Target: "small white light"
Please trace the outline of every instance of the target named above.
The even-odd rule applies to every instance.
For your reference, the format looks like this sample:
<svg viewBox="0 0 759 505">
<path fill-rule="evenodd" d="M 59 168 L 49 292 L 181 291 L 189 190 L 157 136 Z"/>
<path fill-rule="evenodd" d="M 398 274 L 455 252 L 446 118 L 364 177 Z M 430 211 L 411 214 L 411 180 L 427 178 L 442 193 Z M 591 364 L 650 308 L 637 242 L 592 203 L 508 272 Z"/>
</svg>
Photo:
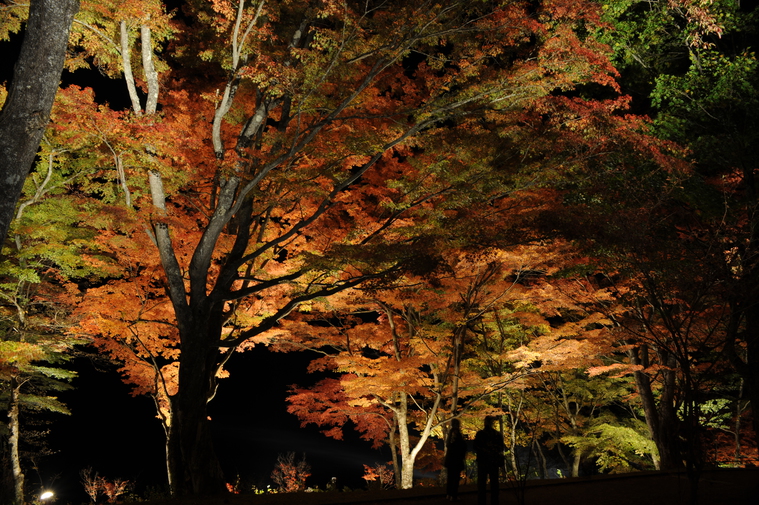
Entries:
<svg viewBox="0 0 759 505">
<path fill-rule="evenodd" d="M 40 495 L 39 499 L 42 501 L 50 499 L 54 496 L 54 493 L 51 491 L 45 491 Z"/>
</svg>

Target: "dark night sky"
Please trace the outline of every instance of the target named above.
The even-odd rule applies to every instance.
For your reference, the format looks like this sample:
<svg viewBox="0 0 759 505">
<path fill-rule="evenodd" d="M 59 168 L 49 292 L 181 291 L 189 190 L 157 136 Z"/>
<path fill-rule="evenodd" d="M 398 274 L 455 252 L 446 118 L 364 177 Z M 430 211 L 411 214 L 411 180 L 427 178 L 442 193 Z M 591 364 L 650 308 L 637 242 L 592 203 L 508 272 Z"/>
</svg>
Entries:
<svg viewBox="0 0 759 505">
<path fill-rule="evenodd" d="M 304 452 L 313 474 L 306 483 L 323 487 L 332 476 L 337 476 L 344 487 L 363 487 L 363 465 L 389 461 L 389 454 L 374 450 L 351 431 L 343 442 L 329 439 L 312 427 L 301 429 L 296 417 L 286 412 L 285 398 L 288 384 L 309 384 L 315 379 L 304 374 L 309 357 L 301 353 L 274 353 L 261 348 L 234 357 L 229 363 L 230 377 L 222 381 L 217 396 L 209 406 L 215 433 L 216 448 L 227 478 L 231 481 L 239 474 L 245 487 L 267 485 L 278 454 L 293 451 L 300 457 Z M 136 482 L 138 494 L 144 494 L 147 487 L 159 488 L 165 486 L 164 437 L 151 400 L 147 397 L 130 397 L 127 386 L 121 383 L 115 371 L 99 371 L 87 358 L 79 358 L 76 363 L 79 374 L 74 390 L 61 395 L 73 411 L 71 416 L 55 416 L 48 441 L 51 448 L 59 452 L 38 461 L 43 485 L 52 487 L 59 497 L 58 503 L 78 503 L 85 500 L 78 472 L 89 467 L 108 478 L 122 478 Z M 40 485 L 40 476 L 30 471 L 27 479 L 34 486 Z"/>
</svg>

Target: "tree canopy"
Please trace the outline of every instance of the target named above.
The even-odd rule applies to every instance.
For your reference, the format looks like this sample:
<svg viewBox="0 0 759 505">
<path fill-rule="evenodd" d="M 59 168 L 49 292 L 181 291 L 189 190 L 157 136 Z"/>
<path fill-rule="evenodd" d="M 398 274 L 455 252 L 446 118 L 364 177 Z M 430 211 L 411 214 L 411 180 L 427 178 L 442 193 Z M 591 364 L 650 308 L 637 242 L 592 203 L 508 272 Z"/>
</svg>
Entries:
<svg viewBox="0 0 759 505">
<path fill-rule="evenodd" d="M 338 438 L 350 423 L 376 445 L 388 444 L 395 453 L 396 483 L 410 488 L 415 464 L 456 417 L 472 430 L 476 417 L 497 412 L 512 452 L 511 469 L 519 473 L 518 446 L 528 446 L 545 462 L 545 450 L 557 451 L 575 475 L 588 459 L 605 471 L 685 465 L 694 477 L 706 461 L 703 418 L 714 401 L 735 412 L 734 437 L 739 441 L 745 404 L 759 402 L 756 368 L 755 163 L 752 120 L 756 101 L 756 59 L 748 44 L 756 13 L 731 2 L 662 1 L 390 1 L 386 2 L 189 0 L 176 7 L 154 0 L 83 1 L 71 29 L 65 63 L 69 84 L 60 88 L 10 229 L 2 271 L 3 308 L 48 327 L 64 355 L 72 337 L 117 361 L 134 394 L 151 395 L 166 436 L 166 462 L 172 494 L 222 493 L 227 483 L 215 454 L 207 410 L 233 353 L 264 344 L 280 351 L 314 350 L 324 355 L 310 365 L 330 377 L 292 390 L 290 411 Z M 27 8 L 11 2 L 0 35 L 19 30 Z M 112 85 L 92 88 L 82 77 L 96 68 Z M 1 343 L 12 351 L 28 341 L 7 330 Z M 28 363 L 55 359 L 36 353 Z"/>
</svg>

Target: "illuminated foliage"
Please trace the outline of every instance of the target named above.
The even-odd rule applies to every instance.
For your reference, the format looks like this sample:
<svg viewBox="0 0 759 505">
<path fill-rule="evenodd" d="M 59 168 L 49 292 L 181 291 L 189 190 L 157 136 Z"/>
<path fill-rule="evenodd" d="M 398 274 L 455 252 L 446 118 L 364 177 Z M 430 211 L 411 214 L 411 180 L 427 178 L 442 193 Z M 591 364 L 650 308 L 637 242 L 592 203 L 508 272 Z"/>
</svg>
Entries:
<svg viewBox="0 0 759 505">
<path fill-rule="evenodd" d="M 88 336 L 98 348 L 124 364 L 121 371 L 136 393 L 153 395 L 167 437 L 167 467 L 174 494 L 222 492 L 226 484 L 214 453 L 207 411 L 231 353 L 259 343 L 289 348 L 330 346 L 336 351 L 313 366 L 343 374 L 299 393 L 297 409 L 312 411 L 312 422 L 340 427 L 350 419 L 369 440 L 398 436 L 400 485 L 408 488 L 416 457 L 435 428 L 538 364 L 555 371 L 584 366 L 609 347 L 606 316 L 577 303 L 573 278 L 532 281 L 578 263 L 573 246 L 558 238 L 564 204 L 581 202 L 599 188 L 578 188 L 578 181 L 608 179 L 622 188 L 639 163 L 675 180 L 685 171 L 670 156 L 673 146 L 648 136 L 644 119 L 627 115 L 606 47 L 589 32 L 602 21 L 600 5 L 582 0 L 531 3 L 394 1 L 388 3 L 191 0 L 177 13 L 167 13 L 159 1 L 134 2 L 84 2 L 72 36 L 69 69 L 93 65 L 110 77 L 123 79 L 131 110 L 115 111 L 89 90 L 71 86 L 61 91 L 48 136 L 53 177 L 40 195 L 41 205 L 58 205 L 82 231 L 82 297 L 75 334 Z M 531 337 L 489 350 L 484 337 L 516 339 L 519 332 Z M 309 315 L 333 322 L 328 308 L 339 322 L 333 335 L 315 325 Z M 382 316 L 365 322 L 352 311 L 369 308 Z M 687 14 L 705 28 L 694 3 Z M 551 324 L 568 310 L 580 316 Z M 415 425 L 422 435 L 412 442 L 408 430 Z"/>
<path fill-rule="evenodd" d="M 639 107 L 652 112 L 656 135 L 682 143 L 688 150 L 682 154 L 691 161 L 693 170 L 677 181 L 663 181 L 664 194 L 627 184 L 628 194 L 614 200 L 614 207 L 626 206 L 637 216 L 638 225 L 602 227 L 608 262 L 617 275 L 609 275 L 625 307 L 617 312 L 632 364 L 643 368 L 634 372 L 652 435 L 659 448 L 663 466 L 679 466 L 684 460 L 690 475 L 695 477 L 709 455 L 703 440 L 702 411 L 715 401 L 728 400 L 733 404 L 733 418 L 740 426 L 742 406 L 749 397 L 753 405 L 759 404 L 757 378 L 751 361 L 757 341 L 756 306 L 756 181 L 752 147 L 756 142 L 757 81 L 751 40 L 755 35 L 755 7 L 728 2 L 616 2 L 607 4 L 606 18 L 619 29 L 606 40 L 616 40 L 614 57 L 623 75 L 622 86 L 651 100 L 641 100 Z M 641 175 L 656 178 L 653 173 L 645 171 Z"/>
</svg>

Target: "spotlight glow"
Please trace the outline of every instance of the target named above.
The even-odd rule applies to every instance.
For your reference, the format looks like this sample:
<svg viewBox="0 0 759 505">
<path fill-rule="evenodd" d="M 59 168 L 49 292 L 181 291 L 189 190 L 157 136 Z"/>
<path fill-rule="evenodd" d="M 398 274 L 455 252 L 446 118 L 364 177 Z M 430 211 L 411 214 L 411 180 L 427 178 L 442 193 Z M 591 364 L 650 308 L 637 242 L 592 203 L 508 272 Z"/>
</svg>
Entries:
<svg viewBox="0 0 759 505">
<path fill-rule="evenodd" d="M 44 501 L 53 498 L 54 494 L 52 491 L 45 491 L 41 493 L 39 497 L 40 501 Z"/>
</svg>

